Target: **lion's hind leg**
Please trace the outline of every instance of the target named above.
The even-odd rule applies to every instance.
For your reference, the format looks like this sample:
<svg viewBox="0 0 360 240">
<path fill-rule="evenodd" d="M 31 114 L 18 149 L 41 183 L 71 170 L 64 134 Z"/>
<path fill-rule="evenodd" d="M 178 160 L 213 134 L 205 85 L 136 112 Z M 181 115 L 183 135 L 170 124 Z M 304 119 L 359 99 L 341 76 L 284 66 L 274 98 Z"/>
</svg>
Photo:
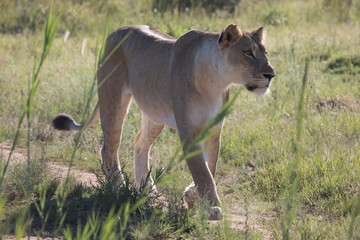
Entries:
<svg viewBox="0 0 360 240">
<path fill-rule="evenodd" d="M 145 181 L 149 173 L 149 153 L 151 146 L 154 141 L 159 135 L 163 129 L 164 125 L 154 124 L 143 112 L 142 117 L 142 122 L 141 129 L 135 139 L 135 148 L 134 152 L 135 158 L 134 162 L 135 172 L 135 177 L 137 186 L 140 187 Z M 150 184 L 154 184 L 151 176 L 149 178 Z"/>
<path fill-rule="evenodd" d="M 118 149 L 120 145 L 122 132 L 122 128 L 123 124 L 131 98 L 131 94 L 125 94 L 121 97 L 121 101 L 115 101 L 106 103 L 100 101 L 100 109 L 101 125 L 103 130 L 104 138 L 104 143 L 102 149 L 101 148 L 102 166 L 103 170 L 109 182 L 118 186 L 124 183 L 120 165 L 118 158 Z M 107 105 L 105 108 L 105 103 Z"/>
</svg>

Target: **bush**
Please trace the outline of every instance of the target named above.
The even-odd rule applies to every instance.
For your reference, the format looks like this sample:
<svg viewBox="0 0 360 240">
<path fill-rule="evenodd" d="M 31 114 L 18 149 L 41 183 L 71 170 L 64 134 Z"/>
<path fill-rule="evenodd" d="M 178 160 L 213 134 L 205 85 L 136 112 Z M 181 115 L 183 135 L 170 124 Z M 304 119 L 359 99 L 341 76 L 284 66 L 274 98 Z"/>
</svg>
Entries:
<svg viewBox="0 0 360 240">
<path fill-rule="evenodd" d="M 240 0 L 206 0 L 202 1 L 198 0 L 176 0 L 172 1 L 166 0 L 153 0 L 152 5 L 153 9 L 156 9 L 161 12 L 170 11 L 172 12 L 176 10 L 179 12 L 184 12 L 189 10 L 190 9 L 202 8 L 211 13 L 215 12 L 218 9 L 222 10 L 226 10 L 231 13 L 233 13 L 235 9 L 235 8 L 240 2 Z"/>
<path fill-rule="evenodd" d="M 0 20 L 0 33 L 20 33 L 27 29 L 33 32 L 40 28 L 45 22 L 45 13 L 40 3 L 35 3 L 32 1 L 26 1 L 6 2 L 7 1 L 0 3 L 0 14 L 3 16 Z"/>
</svg>

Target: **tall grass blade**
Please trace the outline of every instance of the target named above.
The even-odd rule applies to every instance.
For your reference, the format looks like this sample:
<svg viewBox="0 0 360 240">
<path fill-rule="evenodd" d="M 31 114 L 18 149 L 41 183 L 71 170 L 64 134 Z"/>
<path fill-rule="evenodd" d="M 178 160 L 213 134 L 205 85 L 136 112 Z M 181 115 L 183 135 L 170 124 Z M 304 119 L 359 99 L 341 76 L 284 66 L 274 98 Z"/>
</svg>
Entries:
<svg viewBox="0 0 360 240">
<path fill-rule="evenodd" d="M 100 50 L 98 63 L 101 64 L 102 62 L 105 50 L 106 42 L 106 37 L 108 36 L 109 20 L 110 14 L 108 11 L 107 15 L 105 28 L 103 36 L 103 40 L 101 50 Z"/>
<path fill-rule="evenodd" d="M 2 186 L 4 178 L 10 162 L 12 155 L 13 154 L 17 144 L 20 136 L 21 126 L 23 121 L 25 117 L 25 111 L 22 111 L 18 121 L 17 128 L 12 144 L 12 146 L 6 162 L 4 166 L 1 170 L 0 177 L 0 194 L 2 191 Z"/>
<path fill-rule="evenodd" d="M 39 203 L 40 201 L 39 205 L 35 200 L 34 204 L 38 213 L 40 217 L 41 222 L 41 226 L 40 233 L 41 233 L 45 230 L 45 226 L 47 222 L 50 215 L 50 211 L 45 212 L 46 196 L 46 190 L 45 188 L 40 190 Z"/>
<path fill-rule="evenodd" d="M 298 107 L 297 118 L 296 135 L 294 143 L 294 150 L 295 158 L 290 164 L 290 174 L 289 179 L 290 184 L 289 195 L 286 202 L 286 222 L 282 222 L 282 230 L 283 230 L 282 234 L 284 240 L 290 239 L 290 230 L 294 220 L 295 211 L 294 202 L 296 193 L 298 189 L 299 184 L 299 180 L 298 167 L 300 162 L 301 150 L 301 138 L 304 116 L 304 107 L 305 95 L 307 83 L 308 74 L 310 63 L 310 57 L 307 57 L 305 61 L 304 75 L 303 76 L 299 102 Z"/>
<path fill-rule="evenodd" d="M 28 217 L 27 210 L 28 212 L 27 208 L 24 208 L 17 218 L 15 224 L 15 238 L 18 240 L 22 239 L 25 234 L 26 231 L 31 224 L 32 222 L 32 218 Z"/>
<path fill-rule="evenodd" d="M 116 235 L 114 231 L 112 231 L 114 228 L 117 221 L 118 215 L 119 214 L 115 213 L 115 209 L 113 206 L 110 211 L 107 217 L 103 223 L 101 229 L 102 227 L 101 232 L 99 238 L 101 240 L 108 240 L 115 239 L 116 237 Z"/>
</svg>

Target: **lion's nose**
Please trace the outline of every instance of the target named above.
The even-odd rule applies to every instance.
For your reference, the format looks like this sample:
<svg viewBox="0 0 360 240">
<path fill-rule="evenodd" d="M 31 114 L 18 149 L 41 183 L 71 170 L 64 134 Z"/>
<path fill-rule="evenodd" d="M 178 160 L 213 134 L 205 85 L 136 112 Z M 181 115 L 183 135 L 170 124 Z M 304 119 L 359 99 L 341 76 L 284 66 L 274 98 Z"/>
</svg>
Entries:
<svg viewBox="0 0 360 240">
<path fill-rule="evenodd" d="M 262 75 L 269 80 L 269 83 L 274 76 L 275 78 L 275 73 L 267 73 Z"/>
</svg>

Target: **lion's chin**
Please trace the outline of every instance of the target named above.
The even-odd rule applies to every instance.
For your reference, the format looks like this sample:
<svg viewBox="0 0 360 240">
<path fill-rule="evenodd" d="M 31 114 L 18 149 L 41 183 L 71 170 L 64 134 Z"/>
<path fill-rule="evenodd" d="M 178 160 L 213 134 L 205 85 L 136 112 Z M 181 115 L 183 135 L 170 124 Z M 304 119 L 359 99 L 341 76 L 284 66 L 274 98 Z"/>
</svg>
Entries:
<svg viewBox="0 0 360 240">
<path fill-rule="evenodd" d="M 270 93 L 269 87 L 265 86 L 266 87 L 257 87 L 246 85 L 247 90 L 251 91 L 252 92 L 258 96 L 261 96 L 266 95 Z"/>
<path fill-rule="evenodd" d="M 251 92 L 255 93 L 257 96 L 261 96 L 266 95 L 270 93 L 269 86 L 260 87 L 249 85 L 245 85 L 246 89 L 250 91 Z"/>
<path fill-rule="evenodd" d="M 252 91 L 254 93 L 258 96 L 262 96 L 270 94 L 270 90 L 269 87 L 263 87 L 261 88 L 257 88 Z"/>
</svg>

